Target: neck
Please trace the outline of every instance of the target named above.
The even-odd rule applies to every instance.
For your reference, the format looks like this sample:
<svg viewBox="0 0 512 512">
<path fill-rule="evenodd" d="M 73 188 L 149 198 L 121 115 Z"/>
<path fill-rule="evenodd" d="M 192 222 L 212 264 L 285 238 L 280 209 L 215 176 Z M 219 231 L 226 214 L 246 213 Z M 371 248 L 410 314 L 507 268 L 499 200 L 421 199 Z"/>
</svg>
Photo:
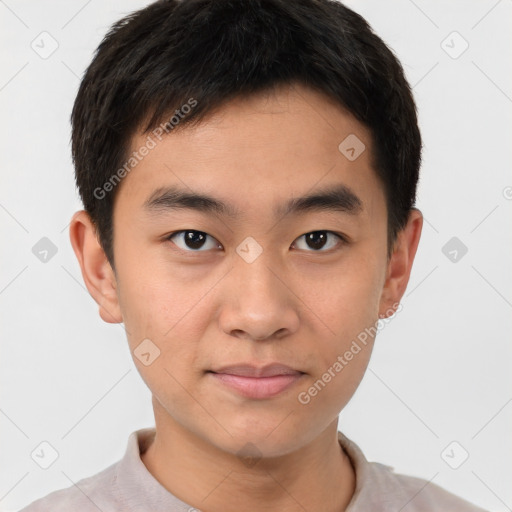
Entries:
<svg viewBox="0 0 512 512">
<path fill-rule="evenodd" d="M 300 512 L 307 510 L 323 510 L 327 512 L 340 512 L 345 510 L 355 490 L 355 475 L 349 459 L 338 442 L 336 419 L 312 442 L 293 453 L 269 459 L 242 460 L 233 454 L 225 452 L 199 438 L 174 421 L 154 399 L 156 433 L 155 438 L 141 458 L 150 473 L 170 492 L 184 502 L 200 510 L 211 512 L 225 512 L 230 509 L 239 512 L 261 511 Z"/>
</svg>

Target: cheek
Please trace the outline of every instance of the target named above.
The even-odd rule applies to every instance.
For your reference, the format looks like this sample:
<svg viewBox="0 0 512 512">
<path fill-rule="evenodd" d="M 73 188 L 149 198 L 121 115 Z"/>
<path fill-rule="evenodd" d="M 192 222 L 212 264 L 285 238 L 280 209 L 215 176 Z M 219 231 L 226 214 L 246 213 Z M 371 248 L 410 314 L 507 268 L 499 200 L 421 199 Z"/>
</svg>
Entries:
<svg viewBox="0 0 512 512">
<path fill-rule="evenodd" d="M 301 389 L 302 395 L 298 397 L 300 403 L 314 408 L 317 414 L 335 414 L 347 404 L 364 376 L 372 351 L 378 313 L 381 281 L 378 263 L 371 258 L 359 256 L 346 261 L 345 265 L 339 269 L 339 273 L 323 277 L 310 275 L 308 280 L 303 282 L 312 292 L 307 294 L 308 298 L 307 304 L 318 319 L 319 328 L 325 335 L 315 336 L 316 344 L 314 357 L 317 363 L 311 377 Z"/>
<path fill-rule="evenodd" d="M 343 349 L 342 340 L 348 341 L 377 320 L 378 316 L 381 288 L 381 274 L 377 262 L 363 256 L 353 256 L 344 261 L 342 265 L 326 274 L 320 268 L 318 273 L 308 272 L 306 278 L 301 278 L 301 296 L 311 311 L 325 327 L 325 340 L 333 340 L 330 344 L 337 349 Z"/>
<path fill-rule="evenodd" d="M 119 301 L 130 344 L 136 343 L 141 339 L 148 338 L 153 339 L 157 342 L 165 342 L 186 321 L 188 313 L 193 309 L 196 295 L 191 289 L 191 285 L 186 286 L 170 272 L 169 268 L 162 268 L 158 265 L 146 264 L 142 267 L 139 262 L 134 262 L 125 261 L 124 266 L 124 272 L 120 269 L 121 278 L 118 293 Z"/>
<path fill-rule="evenodd" d="M 204 292 L 203 287 L 182 282 L 169 272 L 168 268 L 164 270 L 154 265 L 149 269 L 130 273 L 125 272 L 119 288 L 119 299 L 130 349 L 135 363 L 143 379 L 151 390 L 157 394 L 164 389 L 178 400 L 180 385 L 189 388 L 196 376 L 197 354 L 200 340 L 205 328 L 204 300 L 200 300 Z"/>
<path fill-rule="evenodd" d="M 310 417 L 329 417 L 333 418 L 342 410 L 352 397 L 364 376 L 373 349 L 374 337 L 371 328 L 373 324 L 361 328 L 361 322 L 355 324 L 345 325 L 336 337 L 320 339 L 314 355 L 317 363 L 312 370 L 307 380 L 298 392 L 297 401 L 304 406 L 310 408 Z M 345 334 L 350 332 L 354 334 Z"/>
</svg>

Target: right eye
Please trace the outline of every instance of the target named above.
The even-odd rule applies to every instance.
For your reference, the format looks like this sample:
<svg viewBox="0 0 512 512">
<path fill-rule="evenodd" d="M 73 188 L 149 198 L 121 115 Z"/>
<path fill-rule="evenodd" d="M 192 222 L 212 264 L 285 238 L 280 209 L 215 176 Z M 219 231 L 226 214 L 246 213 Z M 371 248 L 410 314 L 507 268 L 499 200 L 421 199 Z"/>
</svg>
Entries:
<svg viewBox="0 0 512 512">
<path fill-rule="evenodd" d="M 204 248 L 206 245 L 206 250 L 217 248 L 222 248 L 219 242 L 214 238 L 207 234 L 207 233 L 195 230 L 182 230 L 170 234 L 170 235 L 165 238 L 170 241 L 180 249 L 187 252 L 204 252 Z M 209 248 L 206 242 L 208 238 L 212 241 Z"/>
</svg>

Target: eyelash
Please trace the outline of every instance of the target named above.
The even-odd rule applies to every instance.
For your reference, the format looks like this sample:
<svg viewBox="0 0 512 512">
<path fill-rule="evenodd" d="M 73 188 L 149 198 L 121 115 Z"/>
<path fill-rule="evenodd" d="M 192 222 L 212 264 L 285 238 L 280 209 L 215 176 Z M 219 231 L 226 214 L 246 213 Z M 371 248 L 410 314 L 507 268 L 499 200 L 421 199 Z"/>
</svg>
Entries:
<svg viewBox="0 0 512 512">
<path fill-rule="evenodd" d="M 307 235 L 315 233 L 325 233 L 330 234 L 336 236 L 339 240 L 338 246 L 331 248 L 327 250 L 311 250 L 305 252 L 322 253 L 329 253 L 333 251 L 342 248 L 340 247 L 346 245 L 350 242 L 344 235 L 328 230 L 314 230 L 316 231 L 311 231 L 299 236 L 296 240 L 298 240 Z M 220 246 L 221 244 L 216 239 L 207 233 L 197 230 L 187 229 L 183 230 L 176 231 L 172 233 L 165 237 L 165 240 L 173 243 L 173 245 L 177 245 L 171 239 L 180 234 L 187 233 L 200 233 L 216 241 Z M 208 252 L 200 249 L 196 250 L 188 249 L 183 249 L 177 246 L 177 250 L 182 252 L 191 253 Z"/>
</svg>

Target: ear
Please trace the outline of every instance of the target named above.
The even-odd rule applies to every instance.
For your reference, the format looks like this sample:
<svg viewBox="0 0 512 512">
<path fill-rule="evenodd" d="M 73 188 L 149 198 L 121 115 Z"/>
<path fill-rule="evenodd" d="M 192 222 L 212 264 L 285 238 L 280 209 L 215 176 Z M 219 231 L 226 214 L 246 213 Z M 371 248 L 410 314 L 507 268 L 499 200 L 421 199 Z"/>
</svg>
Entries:
<svg viewBox="0 0 512 512">
<path fill-rule="evenodd" d="M 107 323 L 119 323 L 123 321 L 117 295 L 117 287 L 115 275 L 96 234 L 96 229 L 88 213 L 83 210 L 75 212 L 71 220 L 69 232 L 71 244 L 80 265 L 83 278 L 89 292 L 99 306 L 100 317 Z"/>
<path fill-rule="evenodd" d="M 414 259 L 420 239 L 423 223 L 423 216 L 420 210 L 413 208 L 410 212 L 407 224 L 398 234 L 393 249 L 393 251 L 388 264 L 385 282 L 381 296 L 379 311 L 379 317 L 384 318 L 392 315 L 389 313 L 396 310 L 405 291 L 408 283 Z"/>
</svg>

